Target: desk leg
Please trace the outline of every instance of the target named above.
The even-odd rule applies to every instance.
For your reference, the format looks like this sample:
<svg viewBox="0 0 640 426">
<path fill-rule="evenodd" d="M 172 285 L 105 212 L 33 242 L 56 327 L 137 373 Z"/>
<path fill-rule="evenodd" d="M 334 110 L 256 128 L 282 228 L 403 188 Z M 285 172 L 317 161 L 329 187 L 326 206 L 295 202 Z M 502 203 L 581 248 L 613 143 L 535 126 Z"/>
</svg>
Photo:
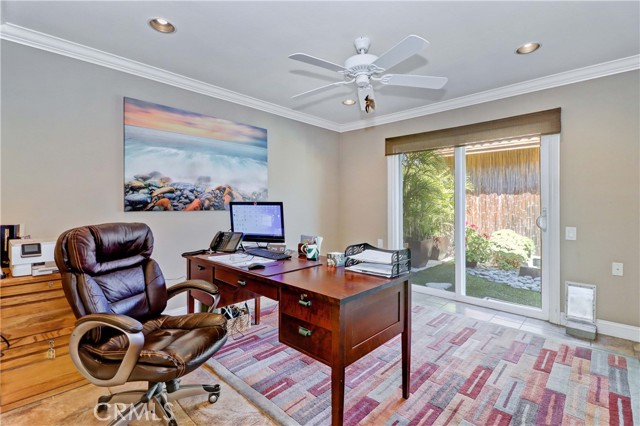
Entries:
<svg viewBox="0 0 640 426">
<path fill-rule="evenodd" d="M 194 299 L 191 293 L 191 291 L 187 291 L 187 313 L 189 314 L 194 313 Z"/>
<path fill-rule="evenodd" d="M 331 422 L 332 426 L 343 426 L 344 411 L 345 381 L 345 365 L 335 365 L 332 367 L 331 382 L 331 394 L 332 420 Z"/>
<path fill-rule="evenodd" d="M 261 301 L 260 297 L 256 297 L 254 300 L 254 319 L 255 325 L 261 324 L 260 323 L 261 305 Z"/>
<path fill-rule="evenodd" d="M 409 398 L 410 390 L 410 374 L 411 352 L 411 314 L 412 310 L 411 297 L 411 285 L 409 281 L 403 282 L 405 296 L 404 301 L 404 325 L 401 342 L 402 348 L 402 388 L 403 398 L 405 399 Z"/>
</svg>

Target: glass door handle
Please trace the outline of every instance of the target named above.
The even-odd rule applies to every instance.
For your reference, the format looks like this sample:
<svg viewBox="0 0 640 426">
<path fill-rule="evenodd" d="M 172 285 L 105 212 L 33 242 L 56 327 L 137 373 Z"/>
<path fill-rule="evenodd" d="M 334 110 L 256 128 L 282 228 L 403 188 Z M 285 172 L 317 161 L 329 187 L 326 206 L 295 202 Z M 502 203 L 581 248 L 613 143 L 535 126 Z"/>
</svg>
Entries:
<svg viewBox="0 0 640 426">
<path fill-rule="evenodd" d="M 543 207 L 541 215 L 536 219 L 536 223 L 537 227 L 541 229 L 542 231 L 546 231 L 547 229 L 547 209 Z"/>
</svg>

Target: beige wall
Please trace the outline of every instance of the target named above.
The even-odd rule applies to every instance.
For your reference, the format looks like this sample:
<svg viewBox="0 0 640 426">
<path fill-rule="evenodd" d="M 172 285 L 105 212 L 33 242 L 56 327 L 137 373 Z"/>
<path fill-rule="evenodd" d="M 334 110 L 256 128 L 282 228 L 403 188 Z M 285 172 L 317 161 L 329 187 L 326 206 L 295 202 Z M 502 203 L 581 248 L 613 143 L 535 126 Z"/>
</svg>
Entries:
<svg viewBox="0 0 640 426">
<path fill-rule="evenodd" d="M 324 188 L 337 186 L 338 164 L 337 153 L 338 135 L 333 132 L 76 60 L 7 42 L 2 41 L 2 99 L 0 221 L 4 224 L 23 223 L 32 237 L 54 239 L 65 229 L 81 225 L 115 221 L 140 221 L 149 224 L 154 233 L 156 242 L 154 256 L 159 262 L 170 284 L 185 276 L 184 260 L 179 255 L 184 251 L 208 247 L 214 232 L 230 228 L 228 212 L 123 212 L 123 96 L 131 97 L 261 127 L 268 129 L 269 199 L 284 201 L 287 241 L 291 247 L 296 246 L 300 233 L 324 235 L 323 252 L 341 249 L 336 225 L 339 215 L 336 198 L 323 198 Z"/>
<path fill-rule="evenodd" d="M 342 185 L 340 234 L 344 245 L 353 241 L 372 241 L 387 236 L 387 178 L 384 145 L 385 138 L 468 124 L 559 107 L 562 111 L 560 192 L 561 204 L 560 227 L 577 226 L 577 241 L 561 241 L 561 284 L 567 280 L 597 285 L 597 319 L 640 327 L 640 194 L 639 73 L 635 71 L 612 76 L 386 125 L 342 134 L 340 144 L 340 168 Z M 624 277 L 610 275 L 613 261 L 624 263 Z"/>
<path fill-rule="evenodd" d="M 640 258 L 639 89 L 639 72 L 633 72 L 344 134 L 336 133 L 65 57 L 2 41 L 2 125 L 0 147 L 0 222 L 25 224 L 30 235 L 40 238 L 55 238 L 61 231 L 77 225 L 114 221 L 144 221 L 152 227 L 156 238 L 155 255 L 171 284 L 185 275 L 181 252 L 207 246 L 214 231 L 229 228 L 228 214 L 221 212 L 165 213 L 124 213 L 122 207 L 123 164 L 122 123 L 122 97 L 127 96 L 267 128 L 269 144 L 269 198 L 284 201 L 288 244 L 294 245 L 300 233 L 316 233 L 325 236 L 323 251 L 341 250 L 349 243 L 387 239 L 387 204 L 385 138 L 472 123 L 562 106 L 561 179 L 561 227 L 577 226 L 578 241 L 561 243 L 561 279 L 598 285 L 598 319 L 640 327 L 640 278 L 638 268 Z M 624 278 L 610 275 L 612 261 L 624 262 Z"/>
</svg>

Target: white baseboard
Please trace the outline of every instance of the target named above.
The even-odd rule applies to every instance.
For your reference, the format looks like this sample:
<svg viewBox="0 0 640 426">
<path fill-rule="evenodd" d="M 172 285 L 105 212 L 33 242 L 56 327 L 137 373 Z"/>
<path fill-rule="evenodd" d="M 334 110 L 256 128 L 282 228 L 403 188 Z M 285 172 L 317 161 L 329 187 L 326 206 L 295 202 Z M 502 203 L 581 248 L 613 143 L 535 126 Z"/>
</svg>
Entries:
<svg viewBox="0 0 640 426">
<path fill-rule="evenodd" d="M 597 333 L 605 335 L 624 339 L 636 342 L 640 342 L 640 327 L 633 326 L 599 319 L 596 320 Z M 565 313 L 561 313 L 561 325 L 566 325 L 567 322 Z"/>
<path fill-rule="evenodd" d="M 640 327 L 637 327 L 598 319 L 596 322 L 596 325 L 599 332 L 606 335 L 625 339 L 630 340 L 636 342 L 640 342 Z"/>
</svg>

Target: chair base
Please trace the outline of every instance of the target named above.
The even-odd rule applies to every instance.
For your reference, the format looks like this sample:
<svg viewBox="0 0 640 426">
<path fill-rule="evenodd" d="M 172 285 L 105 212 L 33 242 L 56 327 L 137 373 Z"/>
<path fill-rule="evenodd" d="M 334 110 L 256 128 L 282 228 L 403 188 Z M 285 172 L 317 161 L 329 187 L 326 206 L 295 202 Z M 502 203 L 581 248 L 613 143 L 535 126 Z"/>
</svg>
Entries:
<svg viewBox="0 0 640 426">
<path fill-rule="evenodd" d="M 218 400 L 221 392 L 219 384 L 212 385 L 206 384 L 180 385 L 178 379 L 165 383 L 149 383 L 148 390 L 139 390 L 125 391 L 99 397 L 94 413 L 95 417 L 105 420 L 111 418 L 105 414 L 109 408 L 114 407 L 113 421 L 107 426 L 125 426 L 130 422 L 139 418 L 161 420 L 169 426 L 177 426 L 171 402 L 197 395 L 208 395 L 208 401 L 213 404 Z"/>
</svg>

